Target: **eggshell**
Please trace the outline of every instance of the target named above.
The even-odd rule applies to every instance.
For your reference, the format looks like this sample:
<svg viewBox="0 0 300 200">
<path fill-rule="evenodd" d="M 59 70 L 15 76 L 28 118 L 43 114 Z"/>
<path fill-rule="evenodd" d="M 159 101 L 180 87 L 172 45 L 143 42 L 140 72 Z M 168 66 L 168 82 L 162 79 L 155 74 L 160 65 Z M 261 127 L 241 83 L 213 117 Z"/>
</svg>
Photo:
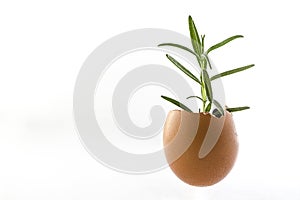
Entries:
<svg viewBox="0 0 300 200">
<path fill-rule="evenodd" d="M 175 110 L 169 112 L 164 127 L 163 139 L 165 155 L 170 167 L 177 177 L 186 183 L 195 186 L 209 186 L 219 182 L 230 172 L 235 162 L 238 151 L 238 142 L 234 124 L 232 117 L 232 114 L 226 111 L 224 116 L 220 118 L 216 118 L 210 114 L 198 113 L 190 113 L 185 111 Z M 204 140 L 207 143 L 211 142 L 210 147 L 205 156 L 201 155 L 200 150 Z M 219 130 L 215 127 L 220 127 Z"/>
</svg>

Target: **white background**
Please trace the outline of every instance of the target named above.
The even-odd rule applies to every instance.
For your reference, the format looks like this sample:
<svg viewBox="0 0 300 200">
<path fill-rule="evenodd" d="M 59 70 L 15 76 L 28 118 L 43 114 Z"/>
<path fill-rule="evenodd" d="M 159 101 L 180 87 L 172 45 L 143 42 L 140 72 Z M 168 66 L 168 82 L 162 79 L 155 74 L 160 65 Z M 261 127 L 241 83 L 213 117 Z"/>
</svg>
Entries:
<svg viewBox="0 0 300 200">
<path fill-rule="evenodd" d="M 290 0 L 281 1 L 157 1 L 51 1 L 47 3 L 40 1 L 0 1 L 0 200 L 27 199 L 73 199 L 193 199 L 300 199 L 299 125 L 298 86 L 300 31 L 298 27 L 300 16 L 298 2 Z M 72 111 L 72 95 L 76 78 L 82 64 L 86 58 L 96 47 L 109 38 L 122 32 L 140 28 L 163 28 L 172 30 L 188 35 L 187 18 L 189 14 L 193 16 L 200 32 L 206 34 L 206 44 L 211 45 L 235 34 L 243 34 L 246 38 L 235 41 L 210 55 L 220 71 L 253 63 L 257 66 L 247 71 L 223 80 L 228 106 L 250 105 L 252 109 L 234 115 L 240 143 L 240 153 L 235 167 L 225 180 L 214 186 L 207 188 L 190 187 L 182 183 L 167 169 L 155 174 L 138 176 L 123 174 L 111 170 L 103 166 L 91 157 L 82 146 L 74 125 Z"/>
</svg>

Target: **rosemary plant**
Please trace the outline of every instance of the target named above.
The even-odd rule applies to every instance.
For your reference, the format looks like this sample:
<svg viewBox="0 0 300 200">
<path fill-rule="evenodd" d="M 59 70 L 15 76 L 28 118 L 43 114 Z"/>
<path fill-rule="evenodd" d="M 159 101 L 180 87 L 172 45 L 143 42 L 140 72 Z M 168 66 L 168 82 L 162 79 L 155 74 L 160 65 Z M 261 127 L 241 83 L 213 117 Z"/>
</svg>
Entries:
<svg viewBox="0 0 300 200">
<path fill-rule="evenodd" d="M 168 54 L 166 56 L 173 64 L 190 78 L 192 79 L 200 86 L 201 96 L 190 96 L 186 99 L 196 98 L 202 101 L 202 112 L 207 113 L 211 112 L 212 106 L 213 104 L 216 108 L 212 112 L 213 116 L 220 117 L 224 115 L 224 109 L 230 112 L 240 111 L 251 108 L 247 106 L 229 108 L 225 108 L 214 98 L 211 83 L 213 81 L 216 79 L 248 69 L 254 66 L 254 64 L 249 65 L 241 67 L 231 70 L 223 72 L 214 76 L 210 77 L 207 70 L 212 68 L 208 55 L 212 51 L 238 38 L 242 38 L 242 35 L 236 35 L 228 38 L 221 42 L 216 44 L 205 50 L 204 43 L 205 39 L 205 35 L 202 35 L 199 37 L 197 29 L 193 20 L 191 16 L 189 16 L 188 21 L 189 25 L 189 29 L 191 41 L 194 50 L 179 44 L 171 43 L 163 43 L 158 45 L 159 47 L 164 46 L 170 46 L 182 49 L 189 52 L 195 56 L 198 62 L 200 70 L 200 74 L 196 76 L 192 73 L 172 56 Z M 176 100 L 166 96 L 160 96 L 164 99 L 189 112 L 192 112 L 192 110 L 182 103 Z M 199 107 L 199 113 L 201 110 Z"/>
</svg>

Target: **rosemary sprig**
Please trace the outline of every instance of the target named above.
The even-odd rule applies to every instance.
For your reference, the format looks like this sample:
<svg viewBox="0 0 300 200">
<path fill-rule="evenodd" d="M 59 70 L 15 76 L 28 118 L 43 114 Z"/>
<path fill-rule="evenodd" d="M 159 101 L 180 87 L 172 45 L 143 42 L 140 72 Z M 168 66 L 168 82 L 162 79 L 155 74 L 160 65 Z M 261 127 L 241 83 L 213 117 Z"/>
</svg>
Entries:
<svg viewBox="0 0 300 200">
<path fill-rule="evenodd" d="M 225 108 L 218 101 L 213 98 L 213 89 L 211 85 L 211 81 L 226 76 L 251 68 L 255 65 L 253 64 L 242 67 L 226 71 L 216 75 L 210 77 L 207 71 L 207 66 L 212 69 L 211 63 L 208 54 L 212 51 L 221 47 L 234 40 L 238 38 L 243 38 L 243 35 L 236 35 L 228 38 L 212 46 L 205 51 L 205 47 L 204 45 L 205 39 L 205 35 L 201 35 L 201 37 L 199 37 L 198 31 L 193 20 L 191 16 L 188 17 L 189 31 L 193 50 L 189 48 L 179 44 L 171 43 L 163 43 L 158 45 L 159 47 L 168 46 L 179 48 L 188 52 L 194 55 L 198 62 L 200 70 L 200 74 L 196 75 L 192 73 L 185 67 L 173 57 L 167 54 L 167 58 L 181 71 L 200 85 L 201 97 L 197 96 L 190 96 L 186 99 L 194 98 L 198 98 L 202 103 L 202 108 L 203 112 L 211 112 L 212 106 L 214 104 L 215 108 L 212 112 L 213 116 L 220 117 L 224 115 L 226 110 L 230 112 L 242 111 L 251 108 L 247 106 L 230 108 L 223 109 Z M 182 103 L 174 99 L 162 95 L 161 97 L 188 112 L 192 112 L 193 111 Z M 199 112 L 201 111 L 199 108 Z"/>
</svg>

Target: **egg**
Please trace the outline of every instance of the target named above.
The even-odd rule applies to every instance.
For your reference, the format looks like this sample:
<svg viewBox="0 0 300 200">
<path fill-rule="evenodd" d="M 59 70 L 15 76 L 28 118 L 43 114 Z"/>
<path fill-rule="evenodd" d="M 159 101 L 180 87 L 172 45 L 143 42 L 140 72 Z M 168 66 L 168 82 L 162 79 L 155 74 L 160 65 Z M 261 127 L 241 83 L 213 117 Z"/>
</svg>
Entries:
<svg viewBox="0 0 300 200">
<path fill-rule="evenodd" d="M 238 152 L 238 140 L 232 116 L 232 114 L 225 110 L 225 115 L 220 118 L 218 118 L 208 113 L 194 113 L 178 110 L 174 110 L 169 112 L 164 125 L 163 140 L 164 150 L 166 158 L 171 169 L 177 177 L 187 184 L 195 186 L 209 186 L 217 183 L 223 179 L 231 170 L 236 160 Z"/>
</svg>

